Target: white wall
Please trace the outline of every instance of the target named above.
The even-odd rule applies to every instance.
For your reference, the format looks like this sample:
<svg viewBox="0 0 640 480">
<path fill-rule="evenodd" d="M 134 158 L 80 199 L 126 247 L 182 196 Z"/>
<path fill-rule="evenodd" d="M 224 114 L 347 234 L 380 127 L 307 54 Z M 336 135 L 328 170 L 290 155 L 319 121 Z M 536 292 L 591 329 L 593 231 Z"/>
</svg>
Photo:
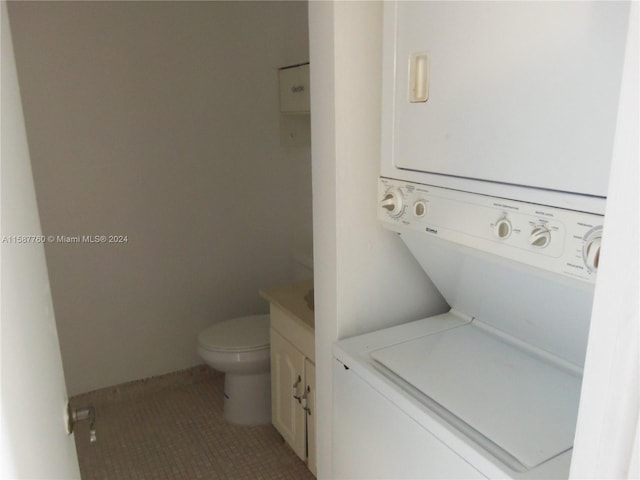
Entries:
<svg viewBox="0 0 640 480">
<path fill-rule="evenodd" d="M 315 286 L 318 464 L 318 478 L 331 478 L 332 421 L 334 405 L 332 401 L 331 346 L 335 340 L 438 313 L 448 308 L 398 237 L 382 228 L 377 220 L 377 179 L 379 174 L 380 132 L 382 8 L 380 2 L 309 2 L 309 26 L 311 73 L 312 149 Z"/>
<path fill-rule="evenodd" d="M 14 58 L 5 1 L 1 5 L 1 123 L 1 227 L 3 240 L 0 247 L 1 265 L 1 341 L 0 466 L 0 478 L 23 479 L 45 478 L 66 480 L 79 479 L 80 475 L 73 437 L 67 435 L 65 418 L 67 398 L 43 246 L 41 242 L 17 241 L 41 234 Z"/>
<path fill-rule="evenodd" d="M 312 250 L 310 245 L 300 246 L 311 227 L 310 213 L 299 205 L 310 203 L 310 148 L 285 149 L 279 146 L 277 67 L 308 60 L 307 2 L 14 2 L 9 6 L 42 227 L 46 235 L 127 235 L 127 244 L 75 244 L 47 243 L 46 250 L 69 394 L 73 394 L 184 368 L 201 362 L 194 352 L 197 333 L 207 325 L 233 316 L 268 311 L 256 291 L 261 287 L 290 280 L 292 247 Z"/>
<path fill-rule="evenodd" d="M 610 177 L 602 245 L 587 352 L 570 478 L 640 478 L 640 335 L 639 272 L 640 228 L 638 181 L 639 177 L 639 90 L 640 81 L 639 64 L 639 36 L 640 8 L 636 1 L 631 8 L 625 63 L 622 81 L 614 150 Z"/>
</svg>

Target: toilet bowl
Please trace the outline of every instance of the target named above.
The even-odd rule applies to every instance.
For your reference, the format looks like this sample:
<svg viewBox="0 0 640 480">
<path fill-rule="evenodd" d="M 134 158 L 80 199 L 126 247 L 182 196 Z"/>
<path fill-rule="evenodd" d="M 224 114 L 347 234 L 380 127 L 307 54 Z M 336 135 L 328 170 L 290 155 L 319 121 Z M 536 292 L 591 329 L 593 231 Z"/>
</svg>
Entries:
<svg viewBox="0 0 640 480">
<path fill-rule="evenodd" d="M 199 334 L 197 352 L 207 365 L 225 374 L 224 391 L 225 398 L 223 416 L 228 422 L 244 425 L 258 425 L 271 422 L 270 344 L 269 335 L 270 315 L 255 315 L 230 319 L 209 327 Z"/>
</svg>

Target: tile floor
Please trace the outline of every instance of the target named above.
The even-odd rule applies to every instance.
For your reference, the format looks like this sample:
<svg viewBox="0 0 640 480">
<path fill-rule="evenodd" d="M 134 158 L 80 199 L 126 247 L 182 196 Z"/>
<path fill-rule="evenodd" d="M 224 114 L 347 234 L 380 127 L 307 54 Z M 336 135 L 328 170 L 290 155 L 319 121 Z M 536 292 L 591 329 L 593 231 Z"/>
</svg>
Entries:
<svg viewBox="0 0 640 480">
<path fill-rule="evenodd" d="M 273 426 L 244 427 L 227 424 L 222 417 L 223 395 L 223 375 L 212 371 L 203 366 L 177 373 L 89 393 L 72 398 L 71 402 L 75 407 L 90 404 L 95 405 L 97 442 L 90 444 L 87 421 L 76 425 L 75 438 L 82 480 L 141 480 L 248 479 L 282 480 L 287 479 L 314 480 L 313 476 L 303 463 L 283 441 Z"/>
</svg>

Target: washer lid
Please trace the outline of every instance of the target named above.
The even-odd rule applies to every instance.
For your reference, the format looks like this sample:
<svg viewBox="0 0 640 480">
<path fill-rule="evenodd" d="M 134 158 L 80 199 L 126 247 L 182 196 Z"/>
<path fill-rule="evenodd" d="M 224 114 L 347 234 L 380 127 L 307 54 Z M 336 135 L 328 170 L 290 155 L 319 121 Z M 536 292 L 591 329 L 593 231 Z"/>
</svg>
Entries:
<svg viewBox="0 0 640 480">
<path fill-rule="evenodd" d="M 239 351 L 249 351 L 261 349 L 269 345 L 270 341 L 269 336 L 270 320 L 270 315 L 258 315 L 234 318 L 215 324 L 207 328 L 198 335 L 198 343 L 200 347 L 208 350 Z"/>
<path fill-rule="evenodd" d="M 472 323 L 377 350 L 371 353 L 373 358 L 420 391 L 458 419 L 517 461 L 528 470 L 572 448 L 580 394 L 581 379 L 516 347 L 505 342 Z"/>
</svg>

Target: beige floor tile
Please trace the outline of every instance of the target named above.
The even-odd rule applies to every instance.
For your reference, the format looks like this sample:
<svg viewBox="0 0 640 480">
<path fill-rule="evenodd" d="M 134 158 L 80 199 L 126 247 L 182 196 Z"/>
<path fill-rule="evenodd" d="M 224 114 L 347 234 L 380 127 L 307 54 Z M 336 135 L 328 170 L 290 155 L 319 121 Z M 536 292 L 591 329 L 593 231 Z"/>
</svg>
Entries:
<svg viewBox="0 0 640 480">
<path fill-rule="evenodd" d="M 313 476 L 303 463 L 284 442 L 272 425 L 246 427 L 227 424 L 222 417 L 223 395 L 223 375 L 199 367 L 186 372 L 128 384 L 79 396 L 72 399 L 73 406 L 95 404 L 97 442 L 89 443 L 88 423 L 82 422 L 76 427 L 75 438 L 83 480 L 104 480 L 215 479 L 314 480 Z"/>
</svg>

